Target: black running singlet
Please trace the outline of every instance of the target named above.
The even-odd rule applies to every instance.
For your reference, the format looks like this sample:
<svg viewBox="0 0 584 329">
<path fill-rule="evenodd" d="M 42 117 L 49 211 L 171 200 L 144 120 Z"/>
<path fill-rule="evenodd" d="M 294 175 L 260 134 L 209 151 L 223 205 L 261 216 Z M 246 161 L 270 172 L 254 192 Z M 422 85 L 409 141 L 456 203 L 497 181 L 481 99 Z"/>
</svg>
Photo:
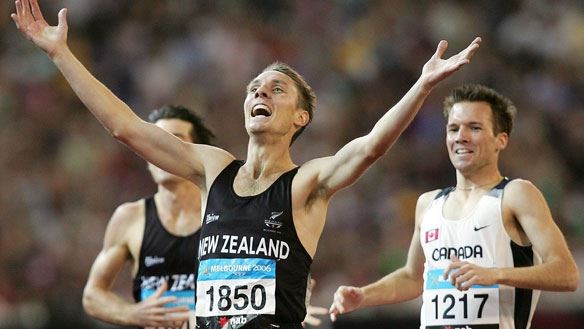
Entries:
<svg viewBox="0 0 584 329">
<path fill-rule="evenodd" d="M 302 245 L 297 235 L 292 216 L 292 206 L 291 185 L 298 168 L 282 174 L 267 190 L 257 195 L 242 197 L 237 195 L 233 189 L 234 179 L 243 161 L 233 161 L 220 174 L 213 183 L 209 192 L 205 214 L 202 225 L 199 252 L 199 267 L 197 281 L 197 301 L 196 306 L 197 328 L 213 329 L 264 328 L 302 328 L 301 324 L 306 314 L 306 301 L 310 267 L 312 259 Z"/>
<path fill-rule="evenodd" d="M 194 311 L 195 307 L 195 287 L 197 263 L 197 258 L 200 229 L 188 236 L 183 237 L 173 235 L 164 228 L 159 218 L 155 202 L 153 197 L 145 198 L 145 226 L 142 244 L 140 250 L 138 271 L 133 281 L 133 295 L 136 302 L 146 299 L 156 291 L 164 281 L 168 281 L 168 290 L 163 296 L 176 296 L 178 301 L 164 305 L 167 307 L 185 306 Z M 194 327 L 194 323 L 183 327 L 189 328 Z M 195 321 L 193 315 L 190 321 Z"/>
</svg>

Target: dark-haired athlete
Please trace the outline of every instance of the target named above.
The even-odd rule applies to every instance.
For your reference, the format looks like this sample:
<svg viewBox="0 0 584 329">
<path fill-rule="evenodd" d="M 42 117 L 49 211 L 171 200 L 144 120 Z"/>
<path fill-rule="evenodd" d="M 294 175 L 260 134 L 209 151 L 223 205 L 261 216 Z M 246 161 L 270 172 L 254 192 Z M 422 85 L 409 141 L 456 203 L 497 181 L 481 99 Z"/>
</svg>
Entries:
<svg viewBox="0 0 584 329">
<path fill-rule="evenodd" d="M 194 328 L 195 277 L 201 220 L 201 202 L 200 191 L 192 182 L 166 172 L 148 163 L 148 168 L 158 189 L 154 195 L 137 201 L 122 204 L 116 209 L 108 225 L 104 239 L 103 247 L 93 264 L 84 290 L 83 304 L 87 313 L 100 320 L 119 325 L 129 325 L 141 327 L 171 327 Z M 203 123 L 201 118 L 184 107 L 167 105 L 151 112 L 148 118 L 150 122 L 189 143 L 211 144 L 213 134 Z M 133 295 L 136 303 L 129 302 L 111 290 L 114 282 L 126 262 L 131 262 L 133 278 Z"/>
<path fill-rule="evenodd" d="M 420 328 L 477 328 L 524 329 L 529 328 L 541 290 L 556 291 L 574 291 L 579 285 L 579 271 L 562 233 L 554 222 L 546 202 L 540 191 L 529 181 L 518 179 L 509 180 L 501 175 L 498 166 L 499 153 L 507 147 L 516 109 L 510 100 L 491 89 L 480 85 L 465 85 L 453 90 L 444 103 L 444 113 L 447 119 L 446 144 L 451 161 L 456 171 L 456 186 L 421 194 L 417 202 L 415 228 L 405 266 L 389 274 L 376 282 L 361 288 L 342 286 L 337 289 L 330 311 L 333 321 L 337 315 L 368 306 L 401 302 L 423 295 Z"/>
</svg>

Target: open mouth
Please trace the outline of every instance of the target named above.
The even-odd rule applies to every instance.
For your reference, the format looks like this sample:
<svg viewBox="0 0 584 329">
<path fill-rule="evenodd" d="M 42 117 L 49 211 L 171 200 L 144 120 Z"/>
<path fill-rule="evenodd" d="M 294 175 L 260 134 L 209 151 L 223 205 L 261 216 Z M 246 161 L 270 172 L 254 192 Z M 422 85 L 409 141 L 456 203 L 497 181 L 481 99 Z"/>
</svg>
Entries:
<svg viewBox="0 0 584 329">
<path fill-rule="evenodd" d="M 453 152 L 456 154 L 460 155 L 464 154 L 468 154 L 472 153 L 472 151 L 467 149 L 457 149 Z"/>
<path fill-rule="evenodd" d="M 269 108 L 266 105 L 262 104 L 256 104 L 252 109 L 251 113 L 251 117 L 262 116 L 267 117 L 271 116 L 271 112 Z"/>
</svg>

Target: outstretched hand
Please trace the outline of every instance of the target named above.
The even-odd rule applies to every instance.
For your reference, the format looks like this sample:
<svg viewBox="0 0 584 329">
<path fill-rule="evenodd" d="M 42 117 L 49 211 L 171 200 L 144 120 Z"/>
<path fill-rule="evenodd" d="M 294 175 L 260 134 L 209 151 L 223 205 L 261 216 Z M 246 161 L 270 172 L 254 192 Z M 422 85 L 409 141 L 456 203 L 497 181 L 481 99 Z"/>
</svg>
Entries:
<svg viewBox="0 0 584 329">
<path fill-rule="evenodd" d="M 331 321 L 336 321 L 338 315 L 348 313 L 355 310 L 359 308 L 363 302 L 364 298 L 364 294 L 362 289 L 357 287 L 349 286 L 340 286 L 334 294 L 333 302 L 329 310 Z"/>
<path fill-rule="evenodd" d="M 434 54 L 427 63 L 423 66 L 422 73 L 422 78 L 426 85 L 431 88 L 441 81 L 449 76 L 466 64 L 470 62 L 470 60 L 479 47 L 482 40 L 480 37 L 476 37 L 468 46 L 457 54 L 447 59 L 441 59 L 448 47 L 448 42 L 444 40 L 440 41 Z"/>
<path fill-rule="evenodd" d="M 60 47 L 66 46 L 68 26 L 66 18 L 67 8 L 61 9 L 58 15 L 58 26 L 50 26 L 44 18 L 41 11 L 37 0 L 15 0 L 16 13 L 11 13 L 11 17 L 20 31 L 30 40 L 43 50 L 51 57 L 55 54 Z"/>
</svg>

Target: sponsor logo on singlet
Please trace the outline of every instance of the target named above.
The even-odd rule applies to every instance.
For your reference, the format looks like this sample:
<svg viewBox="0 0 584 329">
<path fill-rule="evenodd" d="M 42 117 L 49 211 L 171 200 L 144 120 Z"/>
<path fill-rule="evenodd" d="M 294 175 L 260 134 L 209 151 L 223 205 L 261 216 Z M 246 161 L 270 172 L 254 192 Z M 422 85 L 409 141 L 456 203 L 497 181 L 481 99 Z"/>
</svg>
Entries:
<svg viewBox="0 0 584 329">
<path fill-rule="evenodd" d="M 483 225 L 485 226 L 482 226 L 478 227 L 476 226 L 472 229 L 476 232 L 477 231 L 479 231 L 486 228 L 490 226 L 491 225 Z"/>
<path fill-rule="evenodd" d="M 208 224 L 215 221 L 219 220 L 219 215 L 212 213 L 208 214 L 207 213 L 205 220 L 205 224 Z"/>
<path fill-rule="evenodd" d="M 150 267 L 159 264 L 163 264 L 165 260 L 165 258 L 164 257 L 152 256 L 146 256 L 144 262 L 146 267 Z"/>
</svg>

